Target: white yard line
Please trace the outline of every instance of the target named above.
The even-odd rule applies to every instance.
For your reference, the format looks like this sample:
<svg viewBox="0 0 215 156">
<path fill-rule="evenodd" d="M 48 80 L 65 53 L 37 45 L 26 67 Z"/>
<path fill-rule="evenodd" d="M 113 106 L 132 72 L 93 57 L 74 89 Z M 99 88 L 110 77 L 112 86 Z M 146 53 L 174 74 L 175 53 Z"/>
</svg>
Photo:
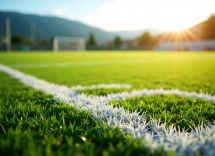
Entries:
<svg viewBox="0 0 215 156">
<path fill-rule="evenodd" d="M 126 92 L 115 94 L 111 94 L 107 96 L 98 96 L 88 97 L 83 94 L 80 95 L 71 88 L 50 83 L 32 76 L 25 74 L 21 72 L 0 64 L 0 70 L 8 74 L 17 79 L 25 84 L 30 86 L 36 89 L 42 89 L 45 93 L 52 94 L 57 102 L 60 97 L 60 100 L 67 104 L 71 105 L 75 105 L 78 109 L 82 109 L 86 111 L 90 111 L 91 114 L 96 120 L 99 119 L 108 125 L 119 126 L 124 133 L 132 134 L 136 138 L 142 138 L 146 141 L 146 145 L 150 148 L 153 154 L 154 149 L 160 147 L 164 146 L 165 150 L 169 151 L 174 150 L 178 154 L 187 155 L 191 155 L 199 151 L 204 155 L 215 155 L 215 125 L 203 125 L 200 127 L 195 127 L 190 133 L 182 131 L 177 131 L 175 127 L 167 127 L 165 123 L 161 123 L 160 120 L 152 120 L 147 123 L 145 118 L 141 114 L 136 111 L 130 113 L 122 107 L 115 108 L 111 105 L 107 104 L 110 100 L 121 100 L 127 97 L 128 98 L 136 96 L 140 96 L 160 94 L 169 94 L 182 95 L 186 97 L 201 98 L 210 101 L 215 102 L 215 97 L 208 94 L 198 94 L 194 92 L 188 92 L 177 90 L 173 90 L 153 89 L 149 90 L 145 89 L 141 90 L 135 90 L 130 93 Z"/>
<path fill-rule="evenodd" d="M 155 59 L 151 59 L 133 60 L 119 60 L 101 61 L 95 61 L 77 62 L 68 62 L 54 63 L 50 63 L 32 64 L 15 64 L 9 65 L 10 67 L 17 68 L 42 68 L 57 67 L 61 67 L 78 66 L 84 66 L 101 65 L 111 65 L 128 64 L 143 64 L 148 63 L 171 62 L 180 61 L 184 61 L 191 60 L 189 61 L 202 60 L 215 60 L 212 58 L 186 58 L 168 59 L 157 58 Z"/>
<path fill-rule="evenodd" d="M 92 89 L 99 89 L 104 88 L 108 89 L 115 88 L 124 88 L 128 89 L 132 87 L 132 85 L 128 84 L 99 84 L 97 85 L 83 86 L 82 85 L 72 86 L 70 89 L 73 91 L 81 90 Z"/>
<path fill-rule="evenodd" d="M 10 65 L 11 67 L 16 68 L 40 68 L 57 67 L 61 67 L 78 66 L 84 66 L 101 65 L 109 65 L 126 64 L 138 64 L 154 62 L 159 62 L 168 61 L 166 60 L 133 60 L 135 61 L 127 60 L 117 60 L 115 61 L 98 61 L 82 62 L 70 62 L 54 63 L 50 63 L 34 64 L 18 64 Z"/>
</svg>

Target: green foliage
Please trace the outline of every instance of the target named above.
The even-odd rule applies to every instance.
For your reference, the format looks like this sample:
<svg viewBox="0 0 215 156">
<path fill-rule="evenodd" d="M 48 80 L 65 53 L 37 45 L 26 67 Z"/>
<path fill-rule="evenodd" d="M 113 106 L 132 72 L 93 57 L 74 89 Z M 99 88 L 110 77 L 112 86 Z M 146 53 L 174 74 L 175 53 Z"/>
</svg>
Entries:
<svg viewBox="0 0 215 156">
<path fill-rule="evenodd" d="M 140 46 L 141 45 L 152 45 L 154 41 L 153 42 L 153 37 L 149 34 L 151 33 L 145 32 L 141 37 L 139 37 L 138 41 Z"/>
<path fill-rule="evenodd" d="M 95 37 L 93 33 L 91 31 L 88 44 L 92 46 L 96 46 L 97 44 L 96 38 Z"/>
<path fill-rule="evenodd" d="M 50 43 L 48 41 L 44 40 L 39 44 L 42 45 L 49 45 Z"/>
<path fill-rule="evenodd" d="M 31 41 L 27 39 L 26 40 L 23 36 L 19 35 L 15 35 L 11 37 L 11 43 L 14 44 L 27 44 L 27 45 L 31 44 Z"/>
<path fill-rule="evenodd" d="M 24 38 L 20 35 L 14 35 L 11 39 L 11 43 L 18 44 L 22 44 L 24 40 Z"/>
<path fill-rule="evenodd" d="M 114 45 L 114 43 L 112 42 L 108 42 L 107 45 L 109 47 L 113 47 Z"/>
<path fill-rule="evenodd" d="M 213 14 L 203 23 L 202 30 L 202 39 L 209 40 L 215 39 L 215 15 Z"/>
<path fill-rule="evenodd" d="M 116 46 L 120 46 L 122 43 L 122 39 L 118 36 L 116 36 L 114 40 L 114 45 Z"/>
<path fill-rule="evenodd" d="M 50 39 L 50 43 L 52 46 L 54 41 L 54 37 L 53 35 Z"/>
</svg>

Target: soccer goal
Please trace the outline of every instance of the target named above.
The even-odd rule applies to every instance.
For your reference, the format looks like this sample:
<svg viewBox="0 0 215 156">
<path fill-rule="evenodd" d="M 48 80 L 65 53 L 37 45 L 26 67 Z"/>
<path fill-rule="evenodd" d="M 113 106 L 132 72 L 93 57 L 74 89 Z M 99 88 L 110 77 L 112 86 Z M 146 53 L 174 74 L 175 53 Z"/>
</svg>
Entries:
<svg viewBox="0 0 215 156">
<path fill-rule="evenodd" d="M 69 37 L 62 37 L 56 36 L 58 37 L 54 37 L 53 42 L 53 49 L 55 52 L 62 51 L 84 51 L 86 50 L 85 39 L 81 38 Z"/>
</svg>

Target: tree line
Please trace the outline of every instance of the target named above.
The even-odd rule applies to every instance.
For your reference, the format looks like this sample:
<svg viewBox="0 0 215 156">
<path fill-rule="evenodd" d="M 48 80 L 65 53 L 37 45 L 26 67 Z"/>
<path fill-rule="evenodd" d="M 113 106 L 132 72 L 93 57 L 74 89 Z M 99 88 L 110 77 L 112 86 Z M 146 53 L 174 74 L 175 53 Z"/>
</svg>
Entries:
<svg viewBox="0 0 215 156">
<path fill-rule="evenodd" d="M 135 39 L 137 42 L 139 47 L 140 46 L 152 46 L 158 44 L 158 43 L 163 41 L 164 42 L 184 41 L 201 40 L 215 40 L 215 16 L 213 13 L 206 21 L 202 22 L 200 30 L 193 30 L 192 27 L 182 32 L 176 32 L 172 31 L 168 32 L 165 34 L 159 35 L 155 37 L 154 37 L 148 32 L 144 32 L 142 35 Z M 88 44 L 96 47 L 97 43 L 95 36 L 91 32 Z M 119 36 L 116 36 L 115 38 L 111 45 L 114 46 L 118 46 L 122 45 L 123 41 L 122 40 Z M 199 36 L 195 36 L 196 33 L 198 33 L 201 35 Z M 198 31 L 200 32 L 196 32 L 197 31 Z"/>
<path fill-rule="evenodd" d="M 93 46 L 97 46 L 98 44 L 98 43 L 92 31 L 90 34 L 90 35 L 89 39 L 87 43 L 88 45 Z M 123 43 L 121 37 L 120 36 L 116 36 L 113 42 L 113 43 L 115 46 L 119 46 Z"/>
<path fill-rule="evenodd" d="M 139 46 L 144 45 L 151 45 L 155 43 L 155 41 L 153 37 L 151 36 L 149 32 L 146 32 L 144 33 L 139 37 L 136 39 L 134 40 L 137 40 Z M 112 42 L 110 40 L 110 45 L 115 46 L 119 46 L 123 44 L 123 40 L 120 36 L 116 36 Z M 98 43 L 93 33 L 91 33 L 89 38 L 88 45 L 93 46 L 97 46 L 98 44 Z"/>
</svg>

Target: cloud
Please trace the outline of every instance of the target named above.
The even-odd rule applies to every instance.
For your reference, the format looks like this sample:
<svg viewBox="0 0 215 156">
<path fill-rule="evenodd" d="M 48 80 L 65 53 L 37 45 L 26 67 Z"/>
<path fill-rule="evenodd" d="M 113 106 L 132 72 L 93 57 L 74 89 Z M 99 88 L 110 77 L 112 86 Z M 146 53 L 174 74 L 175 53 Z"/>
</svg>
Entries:
<svg viewBox="0 0 215 156">
<path fill-rule="evenodd" d="M 154 28 L 167 29 L 185 28 L 193 25 L 206 19 L 214 11 L 215 13 L 215 1 L 213 0 L 149 0 L 113 0 L 115 1 L 100 4 L 98 7 L 99 12 L 98 14 L 90 15 L 84 18 L 83 21 L 88 24 L 112 31 L 115 30 L 139 30 L 145 28 Z"/>
<path fill-rule="evenodd" d="M 63 16 L 64 12 L 65 12 L 69 9 L 66 7 L 55 7 L 50 10 L 45 10 L 45 14 L 48 15 L 60 17 Z"/>
</svg>

